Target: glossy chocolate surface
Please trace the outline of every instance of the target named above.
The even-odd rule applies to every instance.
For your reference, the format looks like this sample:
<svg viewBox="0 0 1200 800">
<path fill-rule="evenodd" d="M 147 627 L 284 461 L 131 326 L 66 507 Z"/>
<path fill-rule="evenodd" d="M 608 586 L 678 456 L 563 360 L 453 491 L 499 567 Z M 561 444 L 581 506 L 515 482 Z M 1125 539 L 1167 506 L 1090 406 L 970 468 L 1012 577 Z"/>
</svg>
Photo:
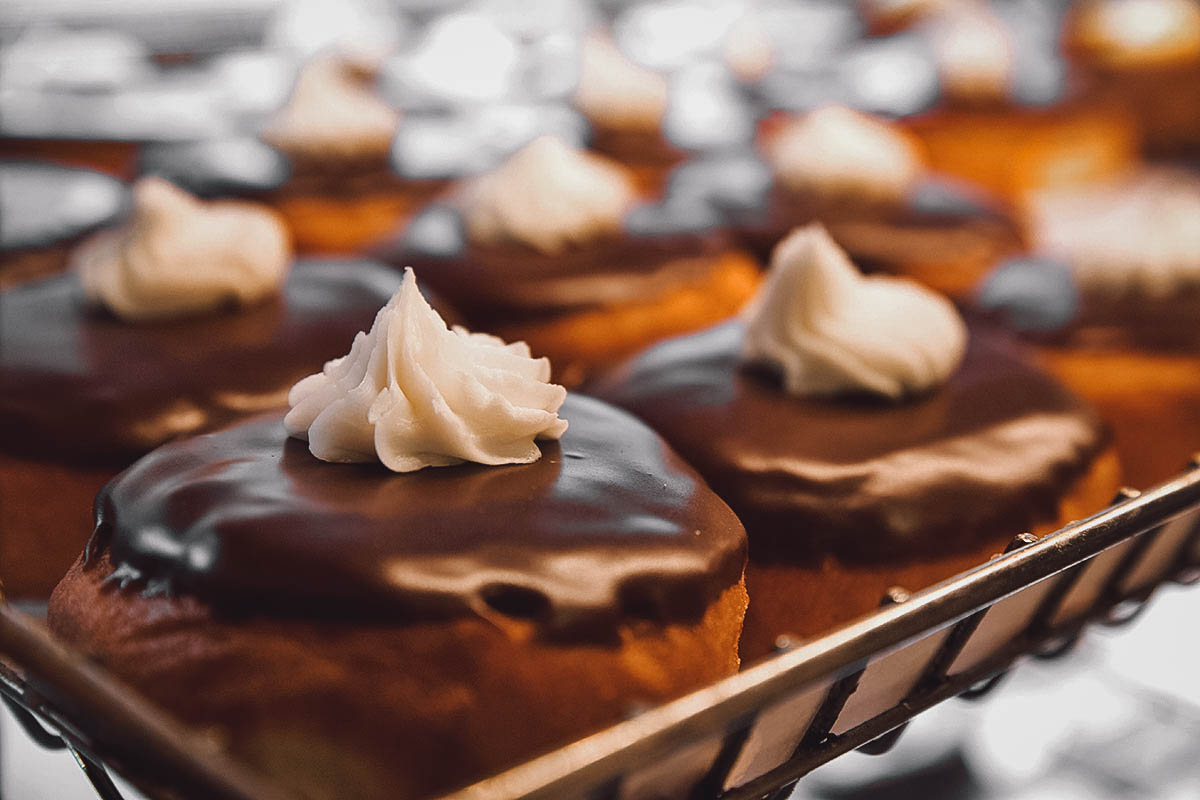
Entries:
<svg viewBox="0 0 1200 800">
<path fill-rule="evenodd" d="M 632 131 L 609 127 L 593 122 L 592 126 L 591 149 L 624 163 L 642 166 L 652 166 L 667 168 L 687 158 L 687 151 L 675 146 L 667 140 L 661 131 Z"/>
<path fill-rule="evenodd" d="M 127 323 L 88 303 L 75 276 L 63 275 L 0 292 L 0 445 L 8 454 L 120 467 L 175 435 L 210 429 L 245 413 L 285 406 L 287 391 L 296 380 L 321 369 L 325 361 L 346 353 L 356 332 L 366 329 L 400 283 L 400 274 L 372 262 L 304 261 L 295 263 L 280 296 L 252 307 L 161 322 Z"/>
<path fill-rule="evenodd" d="M 869 398 L 807 399 L 785 395 L 776 376 L 742 366 L 738 358 L 745 327 L 735 322 L 653 347 L 590 388 L 597 395 L 633 411 L 657 430 L 700 471 L 747 525 L 753 557 L 766 560 L 805 559 L 831 552 L 844 558 L 869 559 L 924 552 L 945 553 L 1056 518 L 1058 501 L 1106 443 L 1107 432 L 1092 410 L 1023 358 L 1019 348 L 1001 333 L 974 326 L 964 363 L 946 385 L 923 397 L 897 404 Z"/>
<path fill-rule="evenodd" d="M 477 326 L 589 309 L 599 306 L 639 301 L 689 280 L 711 268 L 711 259 L 728 249 L 728 237 L 718 229 L 689 230 L 686 221 L 658 206 L 635 208 L 630 220 L 638 229 L 552 256 L 518 244 L 487 246 L 470 242 L 454 209 L 440 205 L 413 221 L 401 239 L 381 249 L 380 257 L 399 267 L 412 266 L 422 284 L 437 292 Z M 709 224 L 713 221 L 707 207 L 695 209 Z"/>
<path fill-rule="evenodd" d="M 221 138 L 197 141 L 157 143 L 144 146 L 139 155 L 139 173 L 158 175 L 196 195 L 209 198 L 255 195 L 282 187 L 291 173 L 287 160 L 279 151 L 252 137 L 236 138 Z"/>
<path fill-rule="evenodd" d="M 157 174 L 202 197 L 270 197 L 293 194 L 317 194 L 341 197 L 404 191 L 427 193 L 441 186 L 433 181 L 404 181 L 389 165 L 386 152 L 367 152 L 324 158 L 301 154 L 287 154 L 256 138 L 243 137 L 153 144 L 144 148 L 139 159 L 140 174 Z"/>
<path fill-rule="evenodd" d="M 30 161 L 0 163 L 0 257 L 9 252 L 66 242 L 97 228 L 114 223 L 129 209 L 129 191 L 120 181 L 99 172 Z"/>
<path fill-rule="evenodd" d="M 775 182 L 769 167 L 759 156 L 749 153 L 697 159 L 672 171 L 668 191 L 679 202 L 707 205 L 735 230 L 742 243 L 766 263 L 775 245 L 793 228 L 820 220 L 863 269 L 902 272 L 908 263 L 955 263 L 965 259 L 992 262 L 1002 255 L 1024 250 L 1021 232 L 1004 206 L 961 182 L 933 177 L 921 181 L 902 201 L 867 200 L 863 198 L 829 196 L 789 190 Z"/>
<path fill-rule="evenodd" d="M 632 617 L 667 621 L 697 618 L 718 594 L 738 581 L 745 558 L 745 533 L 733 513 L 656 434 L 624 412 L 590 398 L 572 394 L 559 412 L 570 424 L 559 442 L 540 442 L 542 458 L 529 465 L 484 466 L 469 464 L 396 474 L 377 464 L 333 464 L 316 459 L 301 440 L 287 437 L 280 414 L 262 415 L 212 434 L 173 442 L 152 452 L 110 483 L 98 498 L 96 548 L 109 544 L 114 563 L 123 562 L 150 580 L 166 579 L 173 590 L 195 593 L 219 608 L 296 611 L 302 609 L 354 616 L 499 613 L 533 621 L 552 633 L 605 629 Z"/>
<path fill-rule="evenodd" d="M 743 217 L 739 229 L 747 246 L 766 261 L 776 243 L 795 227 L 819 221 L 825 224 L 834 238 L 865 271 L 903 272 L 905 264 L 951 262 L 969 257 L 991 256 L 989 260 L 1023 249 L 1023 241 L 1018 226 L 1000 208 L 991 207 L 968 194 L 957 193 L 945 185 L 929 184 L 902 203 L 866 203 L 862 201 L 823 199 L 774 187 L 758 215 Z"/>
<path fill-rule="evenodd" d="M 406 180 L 395 172 L 385 157 L 380 155 L 363 155 L 340 160 L 315 158 L 289 155 L 290 179 L 271 196 L 281 196 L 313 194 L 341 199 L 358 200 L 361 196 L 378 194 L 412 196 L 419 201 L 430 197 L 445 187 L 445 182 L 437 180 L 419 181 Z"/>
<path fill-rule="evenodd" d="M 1200 285 L 1186 284 L 1167 296 L 1153 295 L 1145 291 L 1093 289 L 1080 286 L 1068 264 L 1046 257 L 1027 256 L 1008 260 L 997 266 L 981 283 L 973 299 L 974 306 L 1036 343 L 1081 348 L 1134 348 L 1162 353 L 1195 353 L 1200 351 Z"/>
</svg>

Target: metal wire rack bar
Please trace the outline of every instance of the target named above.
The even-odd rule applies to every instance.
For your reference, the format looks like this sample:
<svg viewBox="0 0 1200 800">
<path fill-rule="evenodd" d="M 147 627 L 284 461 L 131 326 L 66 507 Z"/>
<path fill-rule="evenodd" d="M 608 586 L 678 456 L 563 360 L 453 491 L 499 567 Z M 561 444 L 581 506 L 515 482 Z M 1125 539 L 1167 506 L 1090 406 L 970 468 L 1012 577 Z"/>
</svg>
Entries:
<svg viewBox="0 0 1200 800">
<path fill-rule="evenodd" d="M 42 727 L 42 737 L 52 728 L 77 760 L 94 786 L 105 762 L 115 765 L 119 773 L 137 777 L 142 784 L 175 787 L 185 796 L 221 800 L 280 799 L 286 796 L 220 751 L 200 735 L 185 728 L 50 635 L 38 622 L 0 603 L 0 657 L 7 657 L 20 667 L 20 673 L 0 661 L 0 694 L 29 712 L 17 721 Z M 114 786 L 107 797 L 119 797 Z"/>
<path fill-rule="evenodd" d="M 1005 555 L 916 595 L 893 589 L 877 612 L 814 640 L 784 647 L 776 656 L 714 685 L 447 796 L 446 800 L 547 800 L 571 796 L 599 800 L 641 800 L 647 784 L 638 777 L 661 763 L 685 764 L 694 751 L 694 778 L 686 791 L 691 797 L 751 800 L 784 796 L 788 787 L 813 768 L 855 748 L 885 752 L 912 716 L 952 696 L 978 697 L 991 690 L 1020 656 L 1054 657 L 1067 651 L 1089 623 L 1121 624 L 1135 618 L 1157 586 L 1169 580 L 1191 583 L 1200 575 L 1200 467 L 1196 462 L 1177 478 L 1143 494 L 1126 490 L 1106 510 L 1039 540 L 1027 534 L 1015 537 Z M 17 715 L 37 741 L 54 747 L 53 736 L 65 741 L 104 800 L 119 798 L 102 765 L 107 764 L 143 785 L 168 787 L 182 797 L 271 800 L 288 796 L 194 732 L 182 726 L 61 644 L 28 617 L 0 604 L 0 695 L 23 710 Z M 766 742 L 779 750 L 778 732 L 764 731 L 799 699 L 811 711 L 795 719 L 781 755 L 764 766 L 749 757 Z M 875 709 L 869 705 L 881 688 L 888 701 Z M 897 660 L 915 654 L 913 664 Z"/>
<path fill-rule="evenodd" d="M 696 742 L 718 730 L 730 735 L 757 713 L 831 677 L 842 677 L 867 665 L 868 661 L 981 612 L 1112 547 L 1165 524 L 1200 505 L 1200 470 L 1194 462 L 1185 474 L 1150 491 L 1122 499 L 1104 511 L 891 606 L 703 690 L 448 796 L 448 800 L 514 799 L 535 800 L 587 795 L 593 787 L 660 759 L 684 743 Z M 761 797 L 842 751 L 868 742 L 916 713 L 903 703 L 876 729 L 848 738 L 822 756 L 810 758 L 805 747 L 762 784 Z M 924 696 L 943 699 L 963 691 L 990 673 L 976 667 Z M 1108 586 L 1093 609 L 1095 616 L 1114 608 Z M 1121 574 L 1114 574 L 1109 586 L 1119 586 Z"/>
</svg>

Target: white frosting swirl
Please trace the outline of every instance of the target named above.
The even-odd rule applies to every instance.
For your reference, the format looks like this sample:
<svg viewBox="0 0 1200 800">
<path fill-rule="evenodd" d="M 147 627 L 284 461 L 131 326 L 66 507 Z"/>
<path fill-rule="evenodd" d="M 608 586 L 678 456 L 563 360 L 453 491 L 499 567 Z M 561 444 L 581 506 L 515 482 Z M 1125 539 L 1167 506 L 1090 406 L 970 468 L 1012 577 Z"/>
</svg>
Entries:
<svg viewBox="0 0 1200 800">
<path fill-rule="evenodd" d="M 326 54 L 314 59 L 300 71 L 287 104 L 269 120 L 261 137 L 270 144 L 286 152 L 314 156 L 330 155 L 350 157 L 364 153 L 387 152 L 397 129 L 400 114 L 373 92 L 371 85 L 371 69 L 341 56 Z"/>
<path fill-rule="evenodd" d="M 787 393 L 805 396 L 828 396 L 849 393 L 868 393 L 898 399 L 930 390 L 946 381 L 960 363 L 966 349 L 967 329 L 950 301 L 908 279 L 861 275 L 820 224 L 795 230 L 776 247 L 765 284 L 747 310 L 748 324 L 742 357 L 749 362 L 770 364 L 780 369 Z"/>
<path fill-rule="evenodd" d="M 1105 185 L 1044 190 L 1031 198 L 1030 206 L 1034 243 L 1041 251 L 1069 263 L 1081 287 L 1100 294 L 1118 295 L 1132 292 L 1151 297 L 1169 297 L 1184 288 L 1200 286 L 1200 179 L 1184 171 L 1167 169 L 1147 169 Z"/>
<path fill-rule="evenodd" d="M 129 222 L 123 227 L 93 235 L 72 254 L 72 266 L 78 274 L 89 299 L 100 303 L 125 320 L 146 320 L 183 316 L 217 309 L 229 305 L 248 305 L 277 293 L 286 276 L 293 257 L 289 236 L 282 218 L 268 208 L 247 202 L 203 202 L 161 178 L 151 177 L 140 179 L 133 189 L 133 211 Z"/>
<path fill-rule="evenodd" d="M 626 171 L 615 163 L 572 147 L 555 136 L 541 136 L 524 147 L 495 170 L 476 179 L 466 188 L 463 198 L 463 211 L 468 234 L 473 241 L 488 244 L 518 242 L 552 256 L 570 247 L 619 233 L 625 215 L 637 201 L 635 188 Z"/>
<path fill-rule="evenodd" d="M 933 48 L 938 64 L 944 89 L 950 96 L 972 101 L 1005 99 L 1011 90 L 1015 69 L 1015 49 L 1010 32 L 986 3 L 966 2 L 947 6 L 930 24 Z"/>
<path fill-rule="evenodd" d="M 580 78 L 574 99 L 577 106 L 588 118 L 612 129 L 651 132 L 659 130 L 667 108 L 667 80 L 662 74 L 634 63 L 627 58 L 608 37 L 601 34 L 592 34 L 586 38 L 582 46 Z"/>
<path fill-rule="evenodd" d="M 558 439 L 568 426 L 556 413 L 567 395 L 564 387 L 549 383 L 549 359 L 533 359 L 525 342 L 507 344 L 493 336 L 469 332 L 457 325 L 452 331 L 421 295 L 411 268 L 407 270 L 401 288 L 377 315 L 369 333 L 358 333 L 348 355 L 326 363 L 323 372 L 304 378 L 291 389 L 285 425 L 290 434 L 308 441 L 311 452 L 319 459 L 337 462 L 380 461 L 392 471 L 407 472 L 468 461 L 491 465 L 535 462 L 541 455 L 535 438 Z"/>
<path fill-rule="evenodd" d="M 739 80 L 749 83 L 760 81 L 770 72 L 776 61 L 775 46 L 761 14 L 746 12 L 731 24 L 722 44 L 721 54 L 725 63 Z"/>
<path fill-rule="evenodd" d="M 842 196 L 872 200 L 897 201 L 905 197 L 924 172 L 923 160 L 915 142 L 886 121 L 841 106 L 831 105 L 815 109 L 785 125 L 770 144 L 769 154 L 775 173 L 785 186 L 795 191 L 813 192 L 825 196 Z"/>
</svg>

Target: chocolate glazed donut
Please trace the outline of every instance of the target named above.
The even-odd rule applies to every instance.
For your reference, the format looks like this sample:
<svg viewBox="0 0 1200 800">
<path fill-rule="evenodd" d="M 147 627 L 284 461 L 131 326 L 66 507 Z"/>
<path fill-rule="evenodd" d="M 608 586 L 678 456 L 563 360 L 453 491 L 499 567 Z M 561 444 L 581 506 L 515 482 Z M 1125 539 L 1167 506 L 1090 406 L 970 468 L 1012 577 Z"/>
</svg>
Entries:
<svg viewBox="0 0 1200 800">
<path fill-rule="evenodd" d="M 278 297 L 248 308 L 149 323 L 128 323 L 88 303 L 76 278 L 65 275 L 0 294 L 0 380 L 6 388 L 0 398 L 0 437 L 7 452 L 74 462 L 106 462 L 123 466 L 176 433 L 213 428 L 250 410 L 282 406 L 292 383 L 341 353 L 353 333 L 369 328 L 376 312 L 399 286 L 400 276 L 371 262 L 300 261 L 293 268 Z"/>
<path fill-rule="evenodd" d="M 46 597 L 77 554 L 91 529 L 89 510 L 98 488 L 136 458 L 171 437 L 212 429 L 247 414 L 284 405 L 290 385 L 343 352 L 347 340 L 366 328 L 400 283 L 400 275 L 370 262 L 302 261 L 295 264 L 278 297 L 249 308 L 150 323 L 127 323 L 88 303 L 77 279 L 69 274 L 0 292 L 0 461 L 0 530 L 0 576 L 10 597 Z"/>
<path fill-rule="evenodd" d="M 722 590 L 738 581 L 745 557 L 740 527 L 726 505 L 655 436 L 622 412 L 588 397 L 571 395 L 560 412 L 570 424 L 561 441 L 539 441 L 542 457 L 533 463 L 494 467 L 472 464 L 397 474 L 378 464 L 330 464 L 313 457 L 302 440 L 287 438 L 280 415 L 260 416 L 216 434 L 194 437 L 153 451 L 103 489 L 96 503 L 97 528 L 88 552 L 109 548 L 115 560 L 220 609 L 300 609 L 363 616 L 461 615 L 491 604 L 537 620 L 544 634 L 566 635 L 590 628 L 610 631 L 627 614 L 662 620 L 695 619 Z"/>
<path fill-rule="evenodd" d="M 560 412 L 570 425 L 558 442 L 539 442 L 542 458 L 528 465 L 439 467 L 397 475 L 376 464 L 319 463 L 298 440 L 287 440 L 279 415 L 262 416 L 219 432 L 165 445 L 114 480 L 101 496 L 93 545 L 54 592 L 49 619 L 54 630 L 185 721 L 218 731 L 237 755 L 307 797 L 421 797 L 449 790 L 620 720 L 633 708 L 669 699 L 733 672 L 746 599 L 741 577 L 746 547 L 744 530 L 727 506 L 652 431 L 625 413 L 589 398 L 569 395 Z"/>
<path fill-rule="evenodd" d="M 748 528 L 751 562 L 746 574 L 752 602 L 743 640 L 743 659 L 765 655 L 778 634 L 814 635 L 871 610 L 890 585 L 919 590 L 997 554 L 1011 536 L 1026 530 L 1049 530 L 1103 508 L 1119 485 L 1107 430 L 1092 409 L 1027 360 L 1009 336 L 972 323 L 966 357 L 947 383 L 923 396 L 897 404 L 860 396 L 831 399 L 791 397 L 781 389 L 778 377 L 740 364 L 744 323 L 733 322 L 652 348 L 588 387 L 594 393 L 639 415 L 675 446 L 733 508 Z"/>
</svg>

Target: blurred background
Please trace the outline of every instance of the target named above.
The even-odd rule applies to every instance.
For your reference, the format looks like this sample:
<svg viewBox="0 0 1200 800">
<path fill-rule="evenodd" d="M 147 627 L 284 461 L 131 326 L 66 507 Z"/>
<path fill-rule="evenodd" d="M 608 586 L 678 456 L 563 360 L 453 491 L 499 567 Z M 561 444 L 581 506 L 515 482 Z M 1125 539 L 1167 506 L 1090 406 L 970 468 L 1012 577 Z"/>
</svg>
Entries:
<svg viewBox="0 0 1200 800">
<path fill-rule="evenodd" d="M 1036 184 L 1102 178 L 1142 154 L 1184 153 L 1197 142 L 1194 68 L 1200 52 L 1194 3 L 1164 0 L 1068 4 L 1065 0 L 864 0 L 860 3 L 813 0 L 619 2 L 612 0 L 481 0 L 459 3 L 420 0 L 135 2 L 6 0 L 0 6 L 0 134 L 4 157 L 43 157 L 100 168 L 126 178 L 154 166 L 156 145 L 259 136 L 293 90 L 299 71 L 319 54 L 332 54 L 346 68 L 321 88 L 363 89 L 404 116 L 390 150 L 394 169 L 409 178 L 457 175 L 481 170 L 541 131 L 587 142 L 608 128 L 637 127 L 630 119 L 615 119 L 585 74 L 589 69 L 634 90 L 648 80 L 645 70 L 665 81 L 663 108 L 656 110 L 664 137 L 691 154 L 751 147 L 758 123 L 767 115 L 836 103 L 906 121 L 935 110 L 970 110 L 1012 117 L 1053 110 L 1079 146 L 1074 163 L 1008 164 L 1001 175 L 959 162 L 965 154 L 943 152 L 937 131 L 921 132 L 936 168 L 962 173 L 1009 197 Z M 1173 76 L 1190 89 L 1159 108 L 1126 85 L 1153 72 L 1159 82 Z"/>
<path fill-rule="evenodd" d="M 364 253 L 411 222 L 412 203 L 390 204 L 331 230 L 313 224 L 298 196 L 364 197 L 385 181 L 425 200 L 493 167 L 539 135 L 550 134 L 643 169 L 648 196 L 680 192 L 682 208 L 733 220 L 764 198 L 763 141 L 775 121 L 835 103 L 876 116 L 918 141 L 928 165 L 960 191 L 982 198 L 1020 226 L 1029 254 L 1077 269 L 1100 250 L 1153 254 L 1184 280 L 1192 303 L 1200 282 L 1200 186 L 1194 172 L 1200 152 L 1200 3 L 1183 0 L 761 0 L 618 0 L 0 0 L 0 288 L 64 267 L 45 253 L 124 217 L 132 180 L 160 174 L 198 195 L 268 200 L 289 219 L 299 253 Z M 990 800 L 1200 797 L 1200 648 L 1189 634 L 1200 606 L 1194 594 L 1172 588 L 1131 628 L 1094 634 L 1062 662 L 1026 664 L 983 703 L 948 703 L 917 719 L 896 750 L 878 758 L 853 753 L 801 782 L 794 798 L 976 798 Z M 7 800 L 90 796 L 69 757 L 41 752 L 4 716 L 0 733 L 0 796 Z M 1118 430 L 1136 472 L 1154 481 L 1177 470 L 1200 438 L 1146 454 L 1137 430 Z M 1166 349 L 1196 354 L 1195 316 L 1187 316 L 1185 345 L 1173 340 Z M 1200 406 L 1188 405 L 1189 425 L 1200 431 Z M 1149 178 L 1170 169 L 1169 190 Z"/>
</svg>

